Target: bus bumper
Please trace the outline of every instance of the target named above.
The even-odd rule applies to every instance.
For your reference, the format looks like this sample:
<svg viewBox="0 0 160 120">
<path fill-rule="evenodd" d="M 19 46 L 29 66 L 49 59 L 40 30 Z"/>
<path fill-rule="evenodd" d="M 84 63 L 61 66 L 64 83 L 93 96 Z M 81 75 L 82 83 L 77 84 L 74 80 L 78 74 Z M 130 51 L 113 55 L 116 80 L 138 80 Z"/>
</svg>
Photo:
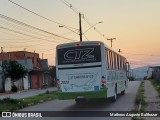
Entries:
<svg viewBox="0 0 160 120">
<path fill-rule="evenodd" d="M 107 98 L 107 88 L 103 88 L 103 89 L 98 90 L 100 91 L 94 91 L 80 92 L 64 92 L 58 91 L 57 93 L 58 99 L 64 100 L 67 99 L 75 99 L 79 97 L 84 97 L 85 99 L 100 98 Z"/>
</svg>

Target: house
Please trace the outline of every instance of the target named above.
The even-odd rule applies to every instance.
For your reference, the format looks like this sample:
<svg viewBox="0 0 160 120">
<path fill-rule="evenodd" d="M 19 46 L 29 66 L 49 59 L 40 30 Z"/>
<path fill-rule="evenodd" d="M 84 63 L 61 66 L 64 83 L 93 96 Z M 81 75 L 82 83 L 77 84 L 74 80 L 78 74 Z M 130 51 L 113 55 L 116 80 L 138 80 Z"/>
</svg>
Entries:
<svg viewBox="0 0 160 120">
<path fill-rule="evenodd" d="M 0 65 L 2 65 L 2 61 L 7 60 L 14 60 L 21 64 L 23 66 L 28 70 L 28 75 L 23 79 L 24 85 L 24 89 L 37 89 L 42 87 L 44 80 L 44 74 L 47 69 L 48 65 L 48 63 L 46 59 L 44 61 L 46 61 L 45 65 L 44 63 L 42 68 L 42 62 L 40 62 L 44 60 L 42 60 L 40 59 L 39 54 L 34 52 L 20 51 L 15 51 L 13 52 L 6 52 L 0 53 Z M 2 83 L 3 82 L 2 77 L 3 76 L 2 72 L 2 68 L 0 68 L 0 91 L 3 88 Z M 19 80 L 15 83 L 19 89 L 23 89 L 22 86 L 22 81 L 21 79 Z M 8 79 L 5 81 L 8 82 L 7 80 L 10 80 Z M 42 69 L 45 68 L 45 70 Z"/>
<path fill-rule="evenodd" d="M 48 60 L 46 59 L 41 59 L 42 71 L 43 69 L 44 77 L 44 83 L 47 83 L 49 87 L 54 86 L 54 81 L 50 74 L 49 73 L 48 69 L 49 70 L 48 64 Z"/>
<path fill-rule="evenodd" d="M 152 78 L 156 80 L 160 83 L 160 66 L 150 66 L 148 70 L 148 74 L 147 78 Z"/>
</svg>

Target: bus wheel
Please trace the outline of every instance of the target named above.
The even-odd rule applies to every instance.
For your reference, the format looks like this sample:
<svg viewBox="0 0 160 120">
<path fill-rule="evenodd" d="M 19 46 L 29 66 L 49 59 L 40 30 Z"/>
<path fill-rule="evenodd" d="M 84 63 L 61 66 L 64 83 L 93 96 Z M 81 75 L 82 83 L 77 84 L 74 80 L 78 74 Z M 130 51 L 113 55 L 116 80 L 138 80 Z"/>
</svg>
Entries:
<svg viewBox="0 0 160 120">
<path fill-rule="evenodd" d="M 122 92 L 121 90 L 121 95 L 124 95 L 125 94 L 125 90 L 123 90 Z"/>
<path fill-rule="evenodd" d="M 117 99 L 117 92 L 116 87 L 114 91 L 114 96 L 112 98 L 112 102 L 115 102 Z"/>
<path fill-rule="evenodd" d="M 78 104 L 86 102 L 86 99 L 82 98 L 77 98 L 76 97 L 75 102 Z"/>
<path fill-rule="evenodd" d="M 125 94 L 126 84 L 125 82 L 124 90 L 122 92 L 121 90 L 121 95 L 124 95 Z"/>
</svg>

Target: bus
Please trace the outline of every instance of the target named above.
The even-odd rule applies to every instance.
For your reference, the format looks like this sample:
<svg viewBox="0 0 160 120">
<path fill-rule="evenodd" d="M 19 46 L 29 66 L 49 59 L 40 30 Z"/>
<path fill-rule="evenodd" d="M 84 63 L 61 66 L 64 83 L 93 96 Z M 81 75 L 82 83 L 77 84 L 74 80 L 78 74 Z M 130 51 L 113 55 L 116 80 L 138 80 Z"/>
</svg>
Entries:
<svg viewBox="0 0 160 120">
<path fill-rule="evenodd" d="M 111 48 L 105 45 L 103 42 L 99 41 L 84 41 L 82 42 L 76 42 L 68 43 L 57 45 L 56 50 L 56 75 L 59 89 L 57 94 L 59 99 L 64 100 L 69 99 L 73 99 L 77 102 L 81 101 L 83 99 L 106 98 L 112 98 L 113 101 L 116 101 L 117 97 L 117 94 L 125 94 L 125 91 L 128 85 L 127 73 L 127 69 L 128 63 L 125 57 L 119 54 L 121 53 L 116 52 Z"/>
</svg>

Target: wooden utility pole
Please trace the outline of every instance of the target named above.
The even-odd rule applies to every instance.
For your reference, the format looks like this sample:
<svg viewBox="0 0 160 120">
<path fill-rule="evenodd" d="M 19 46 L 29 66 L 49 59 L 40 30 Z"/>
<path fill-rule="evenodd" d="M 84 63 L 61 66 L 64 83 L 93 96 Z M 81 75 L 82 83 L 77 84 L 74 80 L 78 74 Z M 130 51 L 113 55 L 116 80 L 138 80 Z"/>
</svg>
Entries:
<svg viewBox="0 0 160 120">
<path fill-rule="evenodd" d="M 118 51 L 120 54 L 122 52 L 120 48 Z"/>
<path fill-rule="evenodd" d="M 117 39 L 115 38 L 110 38 L 106 40 L 110 40 L 111 42 L 111 46 L 112 48 L 112 44 L 113 40 Z"/>
<path fill-rule="evenodd" d="M 3 47 L 1 47 L 1 53 L 3 53 Z"/>
<path fill-rule="evenodd" d="M 0 92 L 5 92 L 5 78 L 4 65 L 4 60 L 3 47 L 1 47 L 1 51 L 2 59 L 2 91 Z"/>
<path fill-rule="evenodd" d="M 82 31 L 81 18 L 81 13 L 79 13 L 79 30 L 80 34 L 79 32 L 80 38 L 80 42 L 82 42 Z"/>
</svg>

